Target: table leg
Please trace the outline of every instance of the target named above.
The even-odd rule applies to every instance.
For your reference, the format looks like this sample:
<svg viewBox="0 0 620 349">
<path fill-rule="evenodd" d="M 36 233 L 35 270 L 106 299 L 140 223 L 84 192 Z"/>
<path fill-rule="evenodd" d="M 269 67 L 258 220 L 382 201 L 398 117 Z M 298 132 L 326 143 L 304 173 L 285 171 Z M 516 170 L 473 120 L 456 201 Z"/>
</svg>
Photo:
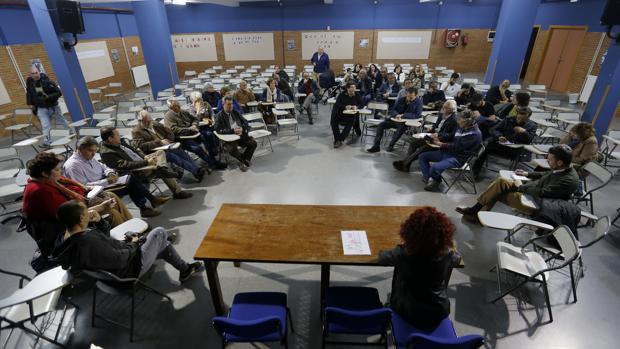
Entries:
<svg viewBox="0 0 620 349">
<path fill-rule="evenodd" d="M 218 261 L 206 260 L 204 262 L 206 271 L 212 300 L 215 312 L 217 316 L 226 316 L 226 306 L 223 300 L 219 278 L 217 271 Z"/>
<path fill-rule="evenodd" d="M 320 297 L 320 315 L 322 319 L 323 314 L 323 310 L 325 306 L 325 299 L 327 290 L 329 286 L 330 280 L 330 265 L 328 264 L 322 264 L 321 267 L 321 274 Z"/>
</svg>

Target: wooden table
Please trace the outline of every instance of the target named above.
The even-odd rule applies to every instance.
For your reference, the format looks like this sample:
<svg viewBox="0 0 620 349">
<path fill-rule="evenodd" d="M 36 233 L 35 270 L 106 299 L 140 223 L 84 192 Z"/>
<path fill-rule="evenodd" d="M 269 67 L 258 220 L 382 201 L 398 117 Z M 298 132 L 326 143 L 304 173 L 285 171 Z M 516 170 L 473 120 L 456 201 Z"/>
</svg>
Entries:
<svg viewBox="0 0 620 349">
<path fill-rule="evenodd" d="M 367 266 L 377 265 L 379 251 L 393 248 L 400 243 L 399 231 L 401 223 L 417 208 L 412 206 L 348 206 L 314 205 L 223 204 L 196 252 L 194 258 L 204 261 L 213 304 L 217 315 L 226 315 L 226 307 L 223 300 L 217 268 L 219 261 L 266 263 L 315 264 L 321 265 L 321 306 L 329 283 L 331 265 L 352 265 Z M 344 256 L 340 230 L 366 230 L 372 255 L 356 256 Z"/>
</svg>

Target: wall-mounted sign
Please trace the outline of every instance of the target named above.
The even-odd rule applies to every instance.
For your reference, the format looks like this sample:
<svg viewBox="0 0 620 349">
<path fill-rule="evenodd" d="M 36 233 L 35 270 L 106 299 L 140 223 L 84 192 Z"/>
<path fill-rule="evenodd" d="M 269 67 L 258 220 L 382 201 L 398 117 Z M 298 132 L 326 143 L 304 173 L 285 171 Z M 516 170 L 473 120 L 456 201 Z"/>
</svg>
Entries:
<svg viewBox="0 0 620 349">
<path fill-rule="evenodd" d="M 275 60 L 273 32 L 249 32 L 247 33 L 226 33 L 222 34 L 224 46 L 225 57 L 226 61 L 268 60 Z"/>
<path fill-rule="evenodd" d="M 217 61 L 217 54 L 214 34 L 189 34 L 187 35 L 172 35 L 172 44 L 176 62 L 189 62 L 212 61 Z"/>
</svg>

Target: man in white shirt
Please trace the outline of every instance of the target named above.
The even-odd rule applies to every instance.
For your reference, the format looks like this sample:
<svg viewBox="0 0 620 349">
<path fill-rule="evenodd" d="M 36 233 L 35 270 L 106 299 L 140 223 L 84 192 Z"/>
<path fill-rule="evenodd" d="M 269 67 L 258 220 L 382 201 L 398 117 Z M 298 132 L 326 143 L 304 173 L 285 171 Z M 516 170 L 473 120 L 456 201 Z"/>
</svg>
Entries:
<svg viewBox="0 0 620 349">
<path fill-rule="evenodd" d="M 458 73 L 452 73 L 450 78 L 448 82 L 443 83 L 441 89 L 443 90 L 446 97 L 455 97 L 459 91 L 461 87 L 461 85 L 457 83 L 457 81 L 460 77 Z"/>
</svg>

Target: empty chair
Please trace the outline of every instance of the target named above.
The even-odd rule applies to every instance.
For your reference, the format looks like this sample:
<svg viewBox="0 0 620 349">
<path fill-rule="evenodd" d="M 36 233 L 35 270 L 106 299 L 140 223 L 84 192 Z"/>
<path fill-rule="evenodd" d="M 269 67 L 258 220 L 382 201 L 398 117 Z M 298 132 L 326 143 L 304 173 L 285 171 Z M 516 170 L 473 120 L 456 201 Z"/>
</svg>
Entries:
<svg viewBox="0 0 620 349">
<path fill-rule="evenodd" d="M 106 87 L 106 91 L 111 90 L 115 91 L 116 92 L 111 92 L 104 95 L 108 100 L 111 99 L 115 102 L 117 101 L 117 98 L 121 96 L 122 83 L 118 82 L 112 82 Z"/>
<path fill-rule="evenodd" d="M 292 321 L 289 310 L 287 306 L 287 298 L 286 294 L 277 292 L 250 292 L 236 294 L 227 317 L 218 316 L 213 318 L 213 325 L 222 339 L 224 348 L 228 343 L 241 342 L 276 342 L 288 349 L 287 320 L 291 327 L 291 331 L 294 332 Z"/>
<path fill-rule="evenodd" d="M 329 287 L 326 294 L 325 307 L 323 310 L 323 334 L 322 349 L 327 344 L 371 344 L 366 342 L 344 342 L 327 339 L 330 334 L 351 334 L 368 336 L 375 335 L 381 335 L 380 341 L 374 344 L 387 348 L 387 329 L 390 321 L 391 311 L 389 308 L 385 308 L 381 303 L 377 289 L 368 287 Z"/>
<path fill-rule="evenodd" d="M 294 133 L 297 137 L 299 139 L 298 121 L 296 117 L 296 114 L 292 114 L 292 117 L 288 118 L 280 118 L 277 116 L 284 116 L 289 114 L 289 112 L 284 113 L 286 114 L 279 115 L 278 111 L 294 111 L 295 106 L 293 102 L 288 102 L 284 103 L 277 103 L 274 108 L 273 112 L 277 119 L 276 121 L 277 125 L 277 131 L 279 131 L 281 127 L 292 127 Z"/>
<path fill-rule="evenodd" d="M 594 198 L 593 193 L 603 188 L 609 184 L 613 178 L 613 173 L 595 161 L 590 161 L 580 168 L 582 169 L 580 170 L 588 174 L 584 180 L 587 185 L 595 179 L 599 183 L 589 185 L 586 186 L 590 188 L 575 200 L 577 204 L 584 202 L 590 207 L 590 213 L 594 215 Z"/>
<path fill-rule="evenodd" d="M 532 239 L 521 247 L 517 247 L 509 243 L 503 242 L 497 242 L 498 263 L 495 267 L 497 274 L 498 290 L 500 295 L 491 301 L 494 303 L 508 294 L 530 282 L 536 283 L 542 286 L 549 315 L 549 322 L 553 321 L 551 305 L 549 298 L 547 283 L 551 272 L 569 266 L 571 278 L 573 293 L 575 295 L 574 279 L 572 266 L 572 262 L 580 257 L 580 251 L 577 240 L 567 226 L 561 225 L 554 229 L 551 234 L 557 241 L 564 259 L 561 263 L 549 266 L 544 258 L 537 252 L 533 251 L 529 251 L 525 248 L 537 240 L 547 238 L 547 235 L 539 236 Z M 520 281 L 515 284 L 507 290 L 502 293 L 501 282 L 501 275 L 502 271 L 511 274 L 520 278 Z"/>
<path fill-rule="evenodd" d="M 31 109 L 17 109 L 11 114 L 4 114 L 0 115 L 0 123 L 4 129 L 11 132 L 11 143 L 14 143 L 14 138 L 15 132 L 19 132 L 23 133 L 26 137 L 30 137 L 30 132 L 29 134 L 28 129 L 33 122 L 33 115 Z M 29 123 L 20 123 L 17 119 L 18 116 L 29 116 Z"/>
<path fill-rule="evenodd" d="M 469 335 L 458 337 L 452 322 L 448 317 L 441 321 L 438 326 L 433 329 L 419 329 L 410 324 L 395 312 L 393 312 L 391 322 L 393 339 L 396 349 L 414 349 L 418 348 L 431 349 L 475 349 L 484 345 L 484 338 L 480 335 Z"/>
<path fill-rule="evenodd" d="M 184 72 L 184 80 L 188 79 L 189 78 L 195 77 L 197 74 L 197 72 L 193 70 L 188 70 Z"/>
<path fill-rule="evenodd" d="M 273 153 L 273 149 L 270 138 L 271 133 L 268 129 L 263 117 L 262 113 L 258 112 L 253 113 L 247 113 L 242 115 L 248 122 L 251 129 L 253 129 L 247 134 L 256 140 L 263 139 L 267 139 L 270 148 Z"/>
</svg>

